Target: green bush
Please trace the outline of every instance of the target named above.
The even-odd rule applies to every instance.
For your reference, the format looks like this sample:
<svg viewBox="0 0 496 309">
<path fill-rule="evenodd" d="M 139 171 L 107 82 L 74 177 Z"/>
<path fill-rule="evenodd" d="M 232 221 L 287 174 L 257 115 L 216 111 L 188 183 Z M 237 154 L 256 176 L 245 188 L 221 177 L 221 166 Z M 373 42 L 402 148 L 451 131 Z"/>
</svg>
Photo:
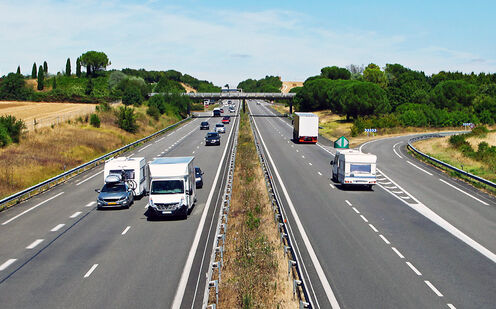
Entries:
<svg viewBox="0 0 496 309">
<path fill-rule="evenodd" d="M 5 115 L 7 116 L 0 116 L 0 126 L 1 126 L 6 129 L 7 133 L 12 141 L 16 143 L 19 143 L 22 132 L 26 127 L 24 121 L 16 119 L 16 117 L 9 115 Z"/>
<path fill-rule="evenodd" d="M 470 136 L 485 137 L 487 136 L 487 133 L 489 133 L 489 130 L 484 126 L 478 126 L 471 130 Z"/>
<path fill-rule="evenodd" d="M 122 103 L 127 106 L 132 105 L 138 106 L 142 104 L 143 99 L 142 95 L 138 87 L 132 86 L 125 88 L 124 93 L 122 99 Z"/>
<path fill-rule="evenodd" d="M 465 135 L 463 134 L 459 134 L 457 135 L 453 135 L 449 138 L 449 142 L 453 147 L 458 148 L 462 145 L 466 143 L 468 143 L 465 139 Z"/>
<path fill-rule="evenodd" d="M 138 126 L 136 120 L 136 116 L 134 113 L 134 109 L 126 106 L 121 106 L 117 114 L 117 123 L 119 127 L 120 128 L 124 130 L 129 132 L 134 133 L 138 130 Z"/>
<path fill-rule="evenodd" d="M 158 120 L 161 114 L 159 109 L 154 105 L 150 105 L 147 110 L 147 114 L 152 117 L 156 120 Z"/>
<path fill-rule="evenodd" d="M 12 140 L 9 135 L 7 130 L 4 126 L 0 124 L 0 147 L 4 147 L 12 143 Z"/>
<path fill-rule="evenodd" d="M 90 119 L 90 123 L 93 127 L 98 128 L 100 127 L 100 119 L 98 115 L 96 114 L 91 114 Z"/>
</svg>

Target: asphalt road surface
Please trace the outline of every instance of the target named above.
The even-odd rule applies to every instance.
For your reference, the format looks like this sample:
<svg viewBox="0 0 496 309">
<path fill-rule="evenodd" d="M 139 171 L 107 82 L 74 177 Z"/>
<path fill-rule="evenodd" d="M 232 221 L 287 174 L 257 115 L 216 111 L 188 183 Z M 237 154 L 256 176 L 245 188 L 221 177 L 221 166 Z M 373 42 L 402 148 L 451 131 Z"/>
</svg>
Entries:
<svg viewBox="0 0 496 309">
<path fill-rule="evenodd" d="M 237 122 L 237 117 L 233 118 L 221 140 L 221 146 L 204 146 L 204 140 L 207 130 L 199 131 L 200 122 L 208 119 L 212 128 L 221 118 L 210 118 L 209 113 L 203 118 L 195 118 L 175 130 L 168 132 L 124 155 L 131 157 L 145 157 L 147 161 L 163 156 L 195 156 L 195 166 L 200 166 L 204 172 L 204 187 L 197 190 L 197 202 L 187 220 L 147 221 L 144 214 L 148 198 L 144 197 L 126 210 L 96 210 L 95 203 L 97 195 L 94 190 L 103 186 L 103 165 L 93 169 L 0 214 L 0 308 L 200 308 L 203 295 L 207 268 L 205 256 L 210 256 L 213 240 L 217 211 L 220 206 L 222 193 L 220 189 L 225 181 L 227 160 L 232 149 L 233 129 Z"/>
<path fill-rule="evenodd" d="M 250 102 L 249 107 L 269 163 L 290 229 L 290 236 L 294 241 L 313 308 L 496 308 L 496 203 L 495 199 L 448 177 L 444 174 L 417 161 L 407 154 L 405 148 L 407 137 L 379 140 L 365 144 L 362 150 L 378 155 L 379 183 L 372 190 L 343 188 L 330 179 L 334 149 L 326 142 L 315 145 L 292 143 L 292 125 L 286 118 L 276 117 L 266 103 L 257 104 Z"/>
</svg>

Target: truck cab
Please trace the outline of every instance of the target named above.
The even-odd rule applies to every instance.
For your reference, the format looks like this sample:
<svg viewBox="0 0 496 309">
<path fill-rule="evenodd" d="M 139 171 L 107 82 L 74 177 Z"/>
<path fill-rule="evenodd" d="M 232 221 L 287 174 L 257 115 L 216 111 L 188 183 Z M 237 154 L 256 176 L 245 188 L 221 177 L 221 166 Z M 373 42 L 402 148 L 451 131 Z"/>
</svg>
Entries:
<svg viewBox="0 0 496 309">
<path fill-rule="evenodd" d="M 358 150 L 352 149 L 346 149 L 337 151 L 333 161 L 331 161 L 332 169 L 332 180 L 346 186 L 355 186 L 360 185 L 370 188 L 377 183 L 376 174 L 376 164 L 377 158 L 374 154 L 363 153 Z"/>
</svg>

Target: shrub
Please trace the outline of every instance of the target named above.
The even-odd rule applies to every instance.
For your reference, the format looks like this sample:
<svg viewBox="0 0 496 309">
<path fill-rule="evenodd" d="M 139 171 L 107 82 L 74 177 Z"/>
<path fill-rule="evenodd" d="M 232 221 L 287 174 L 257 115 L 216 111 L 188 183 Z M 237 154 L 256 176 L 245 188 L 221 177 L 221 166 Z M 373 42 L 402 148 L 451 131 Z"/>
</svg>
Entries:
<svg viewBox="0 0 496 309">
<path fill-rule="evenodd" d="M 134 113 L 134 109 L 126 106 L 124 106 L 119 109 L 117 116 L 117 123 L 119 127 L 120 128 L 124 130 L 129 132 L 134 133 L 137 131 L 138 127 L 136 120 L 136 116 Z"/>
<path fill-rule="evenodd" d="M 96 114 L 91 114 L 90 119 L 90 124 L 94 127 L 99 128 L 100 126 L 100 119 L 98 115 Z"/>
<path fill-rule="evenodd" d="M 5 115 L 7 116 L 0 116 L 0 126 L 4 127 L 6 129 L 7 133 L 13 142 L 18 143 L 19 143 L 22 132 L 22 130 L 26 128 L 24 121 L 20 120 L 17 120 L 16 117 L 9 115 Z"/>
<path fill-rule="evenodd" d="M 470 134 L 471 136 L 484 137 L 486 136 L 489 131 L 485 126 L 478 126 L 474 128 Z"/>
<path fill-rule="evenodd" d="M 122 99 L 122 103 L 127 106 L 132 105 L 138 106 L 141 105 L 143 98 L 141 93 L 138 87 L 134 86 L 130 86 L 126 88 L 125 87 L 124 93 Z"/>
<path fill-rule="evenodd" d="M 150 105 L 147 110 L 147 114 L 152 117 L 156 120 L 158 120 L 161 114 L 159 109 L 154 105 Z"/>
<path fill-rule="evenodd" d="M 465 136 L 463 135 L 453 135 L 449 138 L 449 142 L 453 147 L 458 148 L 465 143 L 469 143 L 465 140 Z"/>
<path fill-rule="evenodd" d="M 12 140 L 9 135 L 7 130 L 4 126 L 0 124 L 0 147 L 2 147 L 6 146 L 12 142 Z"/>
</svg>

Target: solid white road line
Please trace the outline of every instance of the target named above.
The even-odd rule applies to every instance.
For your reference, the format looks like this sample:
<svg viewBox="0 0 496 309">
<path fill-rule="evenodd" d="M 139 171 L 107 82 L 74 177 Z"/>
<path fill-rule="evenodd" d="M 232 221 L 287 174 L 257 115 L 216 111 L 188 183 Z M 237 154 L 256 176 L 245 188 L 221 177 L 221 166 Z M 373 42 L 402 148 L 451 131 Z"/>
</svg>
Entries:
<svg viewBox="0 0 496 309">
<path fill-rule="evenodd" d="M 66 225 L 64 224 L 59 224 L 50 230 L 52 231 L 50 232 L 55 232 L 62 228 L 62 227 Z"/>
<path fill-rule="evenodd" d="M 5 225 L 20 217 L 25 214 L 38 207 L 55 198 L 63 194 L 64 194 L 64 192 L 60 192 L 60 193 L 42 202 L 41 202 L 34 206 L 17 215 L 10 219 L 2 223 L 2 225 Z"/>
<path fill-rule="evenodd" d="M 367 223 L 368 223 L 368 220 L 366 219 L 367 218 L 362 215 L 359 216 Z"/>
<path fill-rule="evenodd" d="M 400 158 L 402 158 L 402 156 L 398 154 L 398 153 L 395 149 L 396 146 L 402 142 L 399 142 L 393 145 L 393 152 Z"/>
<path fill-rule="evenodd" d="M 381 234 L 379 235 L 384 242 L 389 245 L 391 244 L 386 237 Z"/>
<path fill-rule="evenodd" d="M 352 204 L 347 200 L 344 201 L 350 206 L 352 206 Z"/>
<path fill-rule="evenodd" d="M 374 225 L 370 224 L 369 223 L 370 228 L 375 232 L 378 233 L 378 231 L 375 227 Z"/>
<path fill-rule="evenodd" d="M 414 164 L 409 161 L 405 161 L 409 164 L 420 170 L 429 175 L 432 176 L 433 174 L 418 166 Z"/>
<path fill-rule="evenodd" d="M 129 231 L 130 227 L 131 226 L 127 226 L 121 234 L 122 235 L 124 235 Z"/>
<path fill-rule="evenodd" d="M 181 305 L 184 295 L 186 288 L 187 283 L 191 270 L 193 262 L 199 243 L 202 232 L 211 203 L 213 196 L 215 188 L 217 184 L 222 166 L 222 164 L 219 164 L 215 177 L 200 220 L 197 230 L 184 267 L 181 276 L 171 308 L 175 309 L 179 309 Z M 224 161 L 227 151 L 229 142 L 228 144 L 227 142 L 222 156 L 220 162 Z M 230 140 L 232 133 L 236 130 L 231 129 L 229 134 L 228 141 Z M 235 127 L 233 124 L 233 128 Z"/>
<path fill-rule="evenodd" d="M 442 295 L 438 289 L 437 291 L 437 289 L 433 284 L 426 280 L 424 281 L 426 284 L 426 285 L 430 287 L 432 291 L 434 291 L 435 294 L 440 297 L 443 297 L 443 293 Z"/>
<path fill-rule="evenodd" d="M 85 207 L 90 207 L 96 204 L 96 201 L 91 201 L 93 202 L 89 202 L 86 206 L 85 204 Z"/>
<path fill-rule="evenodd" d="M 274 169 L 274 172 L 280 184 L 282 190 L 292 214 L 301 237 L 314 266 L 325 292 L 329 302 L 332 308 L 339 309 L 340 306 L 326 276 L 318 258 L 314 250 L 303 226 L 301 222 L 297 212 L 279 173 L 277 168 L 263 139 L 262 135 L 260 133 L 260 139 L 265 149 L 270 162 Z M 256 123 L 254 120 L 254 124 L 257 131 L 260 132 Z"/>
<path fill-rule="evenodd" d="M 79 212 L 75 212 L 72 216 L 71 214 L 70 218 L 75 218 L 81 214 L 83 212 L 77 211 Z"/>
<path fill-rule="evenodd" d="M 404 191 L 409 197 L 417 203 L 409 203 L 405 201 L 400 197 L 391 193 L 391 195 L 397 198 L 416 211 L 459 239 L 480 253 L 488 258 L 493 262 L 496 263 L 496 254 L 491 251 L 465 234 L 433 211 L 410 194 L 398 184 L 394 183 L 397 187 Z M 378 171 L 384 175 L 382 171 L 378 170 Z M 385 175 L 388 179 L 392 181 L 390 178 Z M 390 192 L 386 190 L 386 192 Z"/>
<path fill-rule="evenodd" d="M 391 247 L 394 252 L 402 259 L 404 259 L 404 257 L 395 247 Z"/>
<path fill-rule="evenodd" d="M 26 249 L 32 249 L 39 245 L 40 243 L 44 241 L 44 239 L 38 239 L 36 240 L 28 246 L 27 245 Z"/>
<path fill-rule="evenodd" d="M 418 276 L 422 276 L 421 272 L 419 271 L 418 270 L 413 264 L 407 261 L 406 263 Z"/>
<path fill-rule="evenodd" d="M 89 277 L 92 273 L 98 266 L 100 264 L 94 264 L 88 271 L 84 276 L 84 278 L 85 278 Z"/>
<path fill-rule="evenodd" d="M 438 179 L 442 182 L 463 193 L 468 196 L 474 199 L 487 206 L 489 205 L 489 204 L 481 200 L 470 194 L 469 193 L 462 190 L 442 179 Z"/>
<path fill-rule="evenodd" d="M 87 181 L 91 179 L 104 172 L 104 170 L 103 170 L 99 172 L 98 172 L 91 176 L 90 176 L 87 178 L 77 183 L 76 182 L 76 186 L 78 186 Z"/>
<path fill-rule="evenodd" d="M 0 266 L 0 271 L 4 270 L 17 260 L 18 259 L 10 259 L 8 260 L 1 265 Z"/>
<path fill-rule="evenodd" d="M 351 208 L 358 214 L 360 214 L 360 212 L 354 207 Z"/>
</svg>

